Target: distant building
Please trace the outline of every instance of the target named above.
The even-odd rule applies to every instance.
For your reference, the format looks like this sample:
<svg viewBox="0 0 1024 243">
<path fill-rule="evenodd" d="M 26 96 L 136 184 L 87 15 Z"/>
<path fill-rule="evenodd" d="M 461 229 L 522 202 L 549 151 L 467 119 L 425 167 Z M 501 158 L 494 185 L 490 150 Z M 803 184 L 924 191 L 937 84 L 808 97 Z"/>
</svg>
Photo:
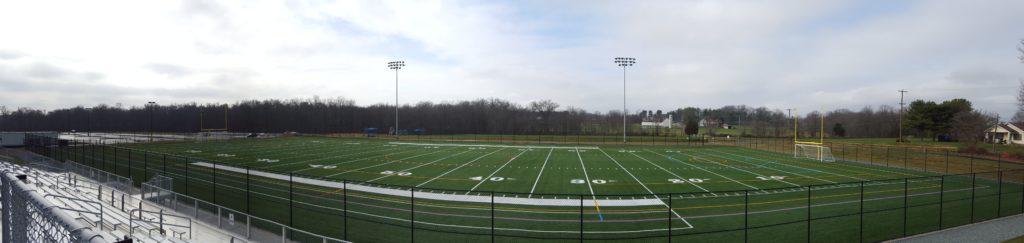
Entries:
<svg viewBox="0 0 1024 243">
<path fill-rule="evenodd" d="M 672 126 L 672 115 L 667 115 L 669 116 L 660 122 L 652 121 L 642 121 L 640 126 L 644 129 L 651 129 L 660 127 L 663 128 L 671 128 Z"/>
<path fill-rule="evenodd" d="M 999 124 L 990 128 L 985 131 L 985 141 L 989 143 L 1010 144 L 1024 144 L 1024 138 L 1022 138 L 1022 134 L 1024 134 L 1024 130 L 1023 130 L 1016 125 L 1009 123 L 1005 123 L 1003 124 Z"/>
</svg>

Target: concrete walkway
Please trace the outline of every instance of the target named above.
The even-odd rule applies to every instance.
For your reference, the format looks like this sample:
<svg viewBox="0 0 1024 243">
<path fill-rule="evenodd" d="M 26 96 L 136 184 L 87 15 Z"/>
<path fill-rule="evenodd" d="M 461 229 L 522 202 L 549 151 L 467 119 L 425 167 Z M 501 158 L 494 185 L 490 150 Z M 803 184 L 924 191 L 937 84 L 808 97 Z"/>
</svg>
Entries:
<svg viewBox="0 0 1024 243">
<path fill-rule="evenodd" d="M 1018 214 L 1018 215 L 1001 218 L 947 229 L 908 237 L 889 241 L 888 242 L 912 243 L 921 242 L 949 243 L 958 242 L 991 242 L 996 243 L 1012 239 L 1019 236 L 1024 235 L 1024 215 Z"/>
</svg>

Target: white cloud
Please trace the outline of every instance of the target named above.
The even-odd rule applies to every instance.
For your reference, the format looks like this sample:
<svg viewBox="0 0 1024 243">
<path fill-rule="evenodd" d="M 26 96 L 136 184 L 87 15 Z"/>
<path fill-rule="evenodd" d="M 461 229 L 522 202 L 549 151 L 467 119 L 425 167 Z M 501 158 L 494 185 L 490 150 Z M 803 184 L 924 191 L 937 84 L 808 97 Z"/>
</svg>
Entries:
<svg viewBox="0 0 1024 243">
<path fill-rule="evenodd" d="M 857 109 L 866 105 L 896 105 L 897 89 L 911 89 L 910 98 L 941 99 L 964 97 L 974 101 L 977 107 L 1009 116 L 1014 109 L 1011 97 L 1024 68 L 1018 63 L 1013 45 L 1024 36 L 1020 1 L 932 1 L 908 2 L 882 9 L 856 10 L 860 1 L 645 1 L 637 2 L 587 1 L 552 2 L 372 1 L 129 1 L 125 0 L 75 1 L 40 0 L 0 2 L 0 100 L 3 105 L 49 108 L 106 103 L 142 104 L 153 99 L 159 102 L 232 102 L 240 99 L 344 96 L 363 104 L 393 102 L 393 73 L 384 66 L 390 60 L 406 60 L 409 65 L 400 74 L 402 102 L 457 100 L 494 97 L 523 102 L 549 98 L 568 106 L 607 111 L 621 106 L 621 70 L 610 62 L 614 56 L 638 57 L 638 65 L 628 70 L 630 110 L 742 104 L 808 110 L 824 107 Z M 80 89 L 53 89 L 51 83 Z"/>
</svg>

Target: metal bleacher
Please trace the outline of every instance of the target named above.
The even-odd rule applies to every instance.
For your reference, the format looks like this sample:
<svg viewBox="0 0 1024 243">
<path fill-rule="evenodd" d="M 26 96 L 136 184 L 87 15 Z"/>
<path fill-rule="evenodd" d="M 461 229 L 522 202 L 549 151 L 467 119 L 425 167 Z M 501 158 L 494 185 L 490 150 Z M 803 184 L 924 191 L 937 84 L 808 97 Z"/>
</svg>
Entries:
<svg viewBox="0 0 1024 243">
<path fill-rule="evenodd" d="M 0 172 L 26 176 L 23 182 L 32 187 L 47 200 L 66 212 L 80 222 L 90 227 L 104 238 L 113 241 L 130 238 L 135 242 L 201 242 L 192 239 L 193 226 L 191 217 L 178 215 L 140 199 L 135 195 L 118 190 L 113 187 L 91 181 L 72 173 L 56 171 L 45 168 L 36 168 L 0 161 Z"/>
</svg>

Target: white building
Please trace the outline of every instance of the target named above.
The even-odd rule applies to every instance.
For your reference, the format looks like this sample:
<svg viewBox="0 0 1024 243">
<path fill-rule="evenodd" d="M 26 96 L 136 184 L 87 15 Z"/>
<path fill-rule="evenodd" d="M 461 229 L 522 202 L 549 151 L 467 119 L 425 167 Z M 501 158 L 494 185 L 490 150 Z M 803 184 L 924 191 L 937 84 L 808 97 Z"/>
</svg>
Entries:
<svg viewBox="0 0 1024 243">
<path fill-rule="evenodd" d="M 672 117 L 670 114 L 667 118 L 660 122 L 650 121 L 643 121 L 640 126 L 644 129 L 650 129 L 658 127 L 665 128 L 671 128 L 672 126 Z"/>
<path fill-rule="evenodd" d="M 1022 134 L 1024 134 L 1024 130 L 1013 124 L 1009 123 L 999 124 L 990 128 L 985 131 L 985 141 L 990 143 L 1011 144 L 1024 144 L 1024 138 L 1022 138 Z"/>
</svg>

